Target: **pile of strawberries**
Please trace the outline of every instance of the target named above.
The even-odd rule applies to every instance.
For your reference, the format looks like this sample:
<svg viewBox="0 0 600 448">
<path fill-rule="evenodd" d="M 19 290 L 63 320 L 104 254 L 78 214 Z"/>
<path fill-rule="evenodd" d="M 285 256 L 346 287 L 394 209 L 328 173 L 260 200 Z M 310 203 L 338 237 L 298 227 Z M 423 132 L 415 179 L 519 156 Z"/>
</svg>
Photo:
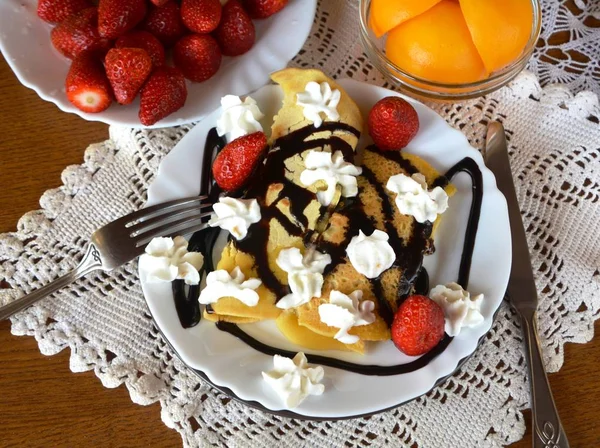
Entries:
<svg viewBox="0 0 600 448">
<path fill-rule="evenodd" d="M 246 53 L 255 43 L 255 29 L 252 20 L 266 18 L 281 10 L 289 0 L 109 0 L 38 0 L 38 16 L 46 22 L 57 24 L 50 34 L 55 48 L 72 62 L 66 81 L 66 90 L 69 101 L 84 112 L 95 113 L 105 111 L 114 100 L 123 105 L 129 104 L 140 94 L 139 119 L 144 126 L 152 125 L 183 106 L 187 97 L 186 78 L 194 82 L 202 82 L 214 76 L 221 64 L 222 56 L 236 56 Z M 171 48 L 174 67 L 166 64 L 166 52 Z"/>
</svg>

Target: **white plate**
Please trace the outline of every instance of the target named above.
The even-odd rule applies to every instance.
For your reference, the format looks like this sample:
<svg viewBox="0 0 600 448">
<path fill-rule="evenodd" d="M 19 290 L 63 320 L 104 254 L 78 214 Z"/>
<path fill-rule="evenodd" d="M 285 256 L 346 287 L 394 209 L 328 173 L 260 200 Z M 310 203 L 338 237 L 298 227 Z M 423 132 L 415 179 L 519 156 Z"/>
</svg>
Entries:
<svg viewBox="0 0 600 448">
<path fill-rule="evenodd" d="M 471 157 L 477 162 L 483 174 L 483 200 L 468 289 L 474 293 L 485 293 L 485 299 L 482 311 L 485 320 L 479 327 L 464 329 L 441 354 L 425 367 L 411 373 L 391 376 L 366 376 L 325 366 L 325 394 L 320 397 L 310 397 L 293 411 L 303 418 L 341 418 L 372 413 L 393 407 L 426 393 L 441 379 L 453 373 L 461 361 L 473 353 L 480 339 L 491 327 L 494 314 L 502 301 L 508 280 L 511 257 L 511 243 L 506 201 L 496 186 L 493 174 L 485 167 L 481 155 L 471 147 L 461 133 L 453 129 L 437 114 L 422 104 L 405 97 L 417 110 L 421 125 L 420 131 L 405 151 L 419 155 L 443 172 L 465 157 Z M 282 405 L 276 394 L 265 385 L 260 372 L 272 369 L 272 358 L 256 351 L 206 320 L 190 330 L 182 328 L 176 314 L 170 284 L 148 285 L 142 278 L 142 287 L 151 312 L 158 326 L 184 362 L 193 369 L 203 372 L 212 383 L 243 400 L 258 404 L 271 411 L 282 411 Z M 203 147 L 207 133 L 216 123 L 221 110 L 216 110 L 195 127 L 161 163 L 157 176 L 148 193 L 148 205 L 164 201 L 198 194 Z M 459 191 L 449 200 L 451 204 L 435 237 L 436 253 L 424 258 L 432 286 L 456 280 L 471 200 L 471 181 L 467 175 L 459 174 L 452 181 Z M 351 353 L 327 352 L 326 356 L 333 356 L 363 364 L 387 365 L 403 363 L 414 359 L 399 353 L 391 341 L 372 344 L 369 352 L 363 356 Z M 350 80 L 339 82 L 357 103 L 365 117 L 373 104 L 383 97 L 398 94 L 382 88 Z M 245 331 L 280 348 L 311 353 L 286 341 L 271 322 L 243 325 Z M 263 126 L 267 126 L 280 105 L 281 89 L 271 84 L 252 94 L 267 117 Z M 361 144 L 369 143 L 365 137 Z"/>
<path fill-rule="evenodd" d="M 256 43 L 248 53 L 238 57 L 224 57 L 220 70 L 214 77 L 204 83 L 192 83 L 188 81 L 188 97 L 184 107 L 152 126 L 156 128 L 180 125 L 197 121 L 212 111 L 222 96 L 228 94 L 243 95 L 260 87 L 267 83 L 271 72 L 284 68 L 302 47 L 310 32 L 316 10 L 316 0 L 291 0 L 283 10 L 268 19 L 254 21 L 256 29 Z M 2 0 L 0 4 L 0 50 L 21 83 L 37 92 L 40 97 L 57 105 L 62 111 L 74 113 L 87 120 L 139 128 L 143 127 L 138 119 L 139 97 L 129 106 L 120 106 L 115 103 L 104 112 L 93 114 L 82 112 L 69 102 L 64 91 L 64 85 L 70 64 L 69 60 L 58 53 L 51 44 L 50 33 L 53 26 L 37 18 L 37 0 Z"/>
</svg>

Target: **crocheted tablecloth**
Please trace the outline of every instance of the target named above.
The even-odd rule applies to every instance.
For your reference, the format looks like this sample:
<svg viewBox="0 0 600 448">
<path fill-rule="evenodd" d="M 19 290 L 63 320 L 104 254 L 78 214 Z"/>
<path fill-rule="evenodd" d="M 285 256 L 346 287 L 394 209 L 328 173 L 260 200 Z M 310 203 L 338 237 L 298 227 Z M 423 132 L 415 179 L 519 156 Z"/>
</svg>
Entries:
<svg viewBox="0 0 600 448">
<path fill-rule="evenodd" d="M 35 336 L 42 353 L 49 355 L 71 348 L 70 368 L 75 372 L 93 370 L 107 388 L 126 384 L 135 403 L 144 404 L 161 401 L 163 422 L 181 433 L 185 446 L 276 446 L 283 438 L 289 447 L 311 446 L 348 447 L 357 446 L 500 447 L 522 438 L 525 428 L 521 411 L 529 406 L 529 395 L 519 328 L 513 312 L 504 304 L 489 335 L 467 364 L 443 385 L 403 407 L 370 417 L 337 422 L 305 422 L 272 416 L 239 404 L 200 380 L 175 357 L 159 333 L 147 311 L 138 280 L 136 262 L 109 273 L 97 272 L 11 319 L 13 334 Z M 452 126 L 461 130 L 476 148 L 482 148 L 487 122 L 501 120 L 508 132 L 511 160 L 540 295 L 539 326 L 547 367 L 552 373 L 562 367 L 564 342 L 587 342 L 592 338 L 594 321 L 600 314 L 600 110 L 598 103 L 600 68 L 600 7 L 600 2 L 543 0 L 543 35 L 529 68 L 509 86 L 484 98 L 453 105 L 432 105 Z M 0 281 L 5 280 L 11 287 L 0 290 L 0 304 L 41 286 L 76 265 L 91 234 L 96 228 L 143 205 L 146 191 L 162 159 L 191 127 L 146 131 L 111 126 L 109 141 L 89 146 L 82 165 L 67 167 L 62 175 L 63 187 L 47 191 L 40 199 L 41 209 L 22 216 L 16 233 L 0 235 Z M 310 38 L 292 65 L 319 67 L 334 77 L 350 77 L 389 87 L 363 54 L 358 37 L 357 2 L 321 1 Z"/>
</svg>

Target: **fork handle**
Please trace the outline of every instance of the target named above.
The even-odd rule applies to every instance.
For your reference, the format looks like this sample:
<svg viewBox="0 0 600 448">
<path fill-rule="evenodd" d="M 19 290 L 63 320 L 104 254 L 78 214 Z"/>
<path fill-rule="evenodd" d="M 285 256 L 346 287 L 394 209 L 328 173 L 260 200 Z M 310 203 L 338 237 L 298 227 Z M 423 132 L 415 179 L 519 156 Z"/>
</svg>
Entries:
<svg viewBox="0 0 600 448">
<path fill-rule="evenodd" d="M 56 279 L 50 283 L 33 292 L 15 300 L 6 305 L 0 307 L 0 321 L 7 319 L 16 313 L 28 307 L 50 295 L 60 289 L 70 284 L 79 278 L 94 270 L 101 269 L 102 265 L 100 254 L 94 244 L 90 243 L 88 247 L 85 255 L 79 265 L 72 271 Z"/>
<path fill-rule="evenodd" d="M 533 431 L 532 429 L 533 448 L 569 448 L 569 443 L 561 423 L 553 398 L 543 362 L 537 329 L 535 312 L 528 312 L 521 315 L 529 371 L 531 394 Z"/>
</svg>

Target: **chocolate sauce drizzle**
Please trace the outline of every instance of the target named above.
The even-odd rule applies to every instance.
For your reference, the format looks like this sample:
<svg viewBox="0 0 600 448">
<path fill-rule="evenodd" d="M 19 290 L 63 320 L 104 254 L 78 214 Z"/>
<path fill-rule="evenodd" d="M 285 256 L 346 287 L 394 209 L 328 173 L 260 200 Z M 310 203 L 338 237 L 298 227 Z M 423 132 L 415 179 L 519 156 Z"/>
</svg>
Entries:
<svg viewBox="0 0 600 448">
<path fill-rule="evenodd" d="M 262 217 L 260 222 L 250 227 L 247 237 L 240 241 L 232 240 L 239 249 L 254 256 L 258 275 L 266 286 L 275 293 L 277 297 L 282 297 L 289 293 L 289 286 L 281 284 L 268 267 L 267 243 L 269 236 L 269 222 L 275 218 L 291 236 L 307 236 L 308 219 L 303 213 L 305 209 L 315 198 L 315 194 L 297 185 L 285 178 L 285 160 L 310 149 L 330 146 L 331 152 L 342 151 L 346 161 L 353 161 L 354 153 L 352 147 L 342 139 L 334 135 L 327 138 L 305 140 L 316 131 L 311 125 L 300 129 L 278 139 L 265 164 L 256 175 L 261 179 L 248 189 L 245 196 L 259 199 Z M 412 293 L 427 294 L 429 290 L 429 279 L 426 271 L 422 266 L 422 254 L 430 252 L 432 225 L 429 221 L 422 224 L 415 222 L 409 241 L 403 241 L 392 223 L 394 208 L 386 192 L 371 170 L 363 165 L 363 176 L 376 190 L 382 201 L 386 232 L 389 236 L 392 247 L 402 247 L 393 265 L 402 269 L 401 283 L 398 292 L 398 304 Z M 471 177 L 473 195 L 461 258 L 458 281 L 465 289 L 468 285 L 469 275 L 481 208 L 483 185 L 481 171 L 473 159 L 465 158 L 449 169 L 446 174 L 436 179 L 432 186 L 445 187 L 458 172 L 465 172 Z M 412 362 L 394 366 L 364 365 L 319 355 L 307 355 L 309 362 L 367 375 L 387 376 L 412 372 L 425 366 L 445 350 L 453 338 L 446 335 L 434 349 Z M 200 319 L 200 312 L 198 303 L 199 287 L 189 288 L 187 295 L 182 287 L 177 287 L 173 284 L 175 302 L 182 325 L 187 328 L 197 324 Z M 346 216 L 354 229 L 370 234 L 376 227 L 372 219 L 365 214 L 357 198 L 345 198 L 335 212 Z M 279 355 L 293 357 L 295 353 L 273 347 L 258 341 L 243 331 L 238 325 L 225 322 L 217 322 L 216 327 L 238 338 L 251 347 L 267 355 Z M 210 255 L 220 229 L 216 228 L 196 233 L 190 241 L 190 250 L 197 250 Z M 345 244 L 336 245 L 322 240 L 318 245 L 318 250 L 331 255 L 332 261 L 323 274 L 331 273 L 345 258 Z M 381 277 L 372 280 L 373 291 L 379 302 L 379 312 L 389 325 L 393 318 L 393 311 L 387 300 L 383 299 L 383 285 Z M 214 128 L 208 135 L 203 167 L 210 166 L 215 153 L 224 147 L 224 141 L 218 137 Z M 375 147 L 368 148 L 395 162 L 410 175 L 419 171 L 398 152 L 381 152 Z M 349 132 L 359 137 L 359 131 L 341 123 L 325 122 L 318 131 Z M 283 187 L 275 201 L 268 206 L 264 203 L 268 186 L 274 183 L 281 183 Z M 283 198 L 289 198 L 290 210 L 297 222 L 293 223 L 275 206 Z M 204 269 L 213 270 L 211 257 L 207 256 Z M 204 172 L 202 177 L 205 183 L 209 182 L 210 172 Z M 215 201 L 218 193 L 213 182 L 209 193 L 217 191 Z M 203 184 L 201 192 L 205 193 L 208 187 Z"/>
<path fill-rule="evenodd" d="M 393 265 L 401 269 L 402 274 L 398 291 L 397 306 L 413 292 L 413 286 L 422 269 L 423 254 L 426 250 L 432 233 L 432 226 L 431 222 L 419 223 L 414 220 L 412 233 L 410 239 L 405 242 L 393 224 L 394 207 L 382 184 L 378 182 L 373 172 L 367 168 L 363 166 L 363 175 L 376 190 L 382 201 L 382 206 L 385 219 L 385 230 L 389 237 L 391 246 L 403 249 L 397 252 L 397 257 Z M 381 310 L 381 315 L 390 327 L 393 320 L 393 312 L 388 301 L 381 298 L 383 289 L 381 276 L 372 282 L 374 286 Z M 401 157 L 392 157 L 379 151 L 374 147 L 368 148 L 395 161 L 409 174 L 417 172 L 409 161 Z"/>
<path fill-rule="evenodd" d="M 426 366 L 430 361 L 434 359 L 445 350 L 453 338 L 446 335 L 435 348 L 419 358 L 409 363 L 389 366 L 371 365 L 364 365 L 319 355 L 306 354 L 308 361 L 313 364 L 317 364 L 336 368 L 364 375 L 383 376 L 389 376 L 412 372 Z M 297 353 L 270 346 L 259 341 L 245 333 L 238 325 L 220 321 L 216 324 L 217 328 L 230 334 L 238 338 L 254 349 L 267 355 L 272 356 L 276 354 L 290 358 L 294 357 Z"/>
<path fill-rule="evenodd" d="M 198 324 L 201 318 L 201 311 L 199 301 L 200 285 L 186 286 L 183 280 L 175 280 L 172 284 L 172 288 L 176 310 L 181 324 L 183 328 L 191 328 Z M 213 160 L 226 144 L 226 140 L 218 135 L 216 128 L 212 128 L 208 133 L 203 156 L 201 182 L 199 195 L 209 195 L 209 202 L 216 202 L 221 191 L 213 179 L 211 169 Z M 203 231 L 194 233 L 188 244 L 188 250 L 207 254 L 201 273 L 214 271 L 211 254 L 216 240 L 220 232 L 220 228 L 208 228 Z"/>
<path fill-rule="evenodd" d="M 469 282 L 470 271 L 480 215 L 483 196 L 483 182 L 481 170 L 475 161 L 470 158 L 464 158 L 448 170 L 444 177 L 438 178 L 434 183 L 434 187 L 437 186 L 444 188 L 453 177 L 458 173 L 463 172 L 469 175 L 471 179 L 472 189 L 472 199 L 462 252 L 457 283 L 466 290 Z"/>
<path fill-rule="evenodd" d="M 326 145 L 330 146 L 332 153 L 339 150 L 343 153 L 345 160 L 352 161 L 354 156 L 353 148 L 344 140 L 336 135 L 325 138 L 305 140 L 316 132 L 314 126 L 306 126 L 278 139 L 274 144 L 261 171 L 257 174 L 259 181 L 255 182 L 247 191 L 245 196 L 249 198 L 257 198 L 261 207 L 261 221 L 249 228 L 248 235 L 242 241 L 233 241 L 238 250 L 254 255 L 258 275 L 264 285 L 280 298 L 290 293 L 289 287 L 281 283 L 269 268 L 267 248 L 267 242 L 269 238 L 269 226 L 272 219 L 276 219 L 284 228 L 289 235 L 301 237 L 307 233 L 308 219 L 303 212 L 310 203 L 316 199 L 316 195 L 286 178 L 286 160 L 305 151 L 322 147 Z M 342 123 L 332 122 L 324 122 L 317 131 L 343 132 L 353 134 L 358 138 L 360 134 L 356 129 Z M 269 186 L 276 183 L 282 184 L 282 189 L 274 202 L 267 206 L 265 200 Z M 290 211 L 298 223 L 293 223 L 277 208 L 277 204 L 284 199 L 289 199 Z"/>
</svg>

